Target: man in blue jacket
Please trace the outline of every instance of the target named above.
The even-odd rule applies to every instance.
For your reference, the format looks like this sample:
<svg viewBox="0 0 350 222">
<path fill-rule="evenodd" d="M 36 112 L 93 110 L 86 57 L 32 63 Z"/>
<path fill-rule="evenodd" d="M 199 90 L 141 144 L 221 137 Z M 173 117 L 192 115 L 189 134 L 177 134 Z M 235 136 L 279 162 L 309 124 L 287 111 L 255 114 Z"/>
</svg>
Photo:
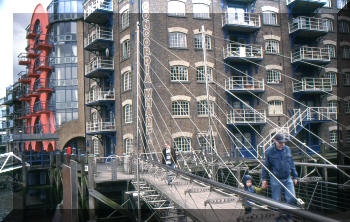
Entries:
<svg viewBox="0 0 350 222">
<path fill-rule="evenodd" d="M 267 176 L 269 175 L 270 179 L 272 199 L 280 202 L 282 190 L 284 190 L 284 195 L 286 203 L 291 204 L 295 204 L 295 194 L 294 185 L 296 185 L 298 181 L 297 180 L 298 175 L 295 168 L 294 161 L 291 154 L 289 147 L 285 145 L 287 141 L 286 137 L 282 134 L 276 134 L 274 138 L 274 144 L 267 148 L 265 154 L 265 158 L 264 163 L 265 167 L 262 168 L 262 188 L 267 188 Z M 275 176 L 270 175 L 266 168 Z M 281 184 L 276 179 L 277 177 Z M 289 192 L 285 189 L 288 188 Z M 282 187 L 281 183 L 284 185 Z"/>
</svg>

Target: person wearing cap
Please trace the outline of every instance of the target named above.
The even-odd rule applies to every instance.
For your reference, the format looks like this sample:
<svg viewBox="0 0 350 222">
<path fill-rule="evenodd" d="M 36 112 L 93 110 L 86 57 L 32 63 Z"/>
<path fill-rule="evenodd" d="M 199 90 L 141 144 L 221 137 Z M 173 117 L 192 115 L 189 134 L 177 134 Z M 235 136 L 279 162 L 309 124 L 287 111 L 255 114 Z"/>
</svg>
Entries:
<svg viewBox="0 0 350 222">
<path fill-rule="evenodd" d="M 284 144 L 288 141 L 284 134 L 276 134 L 274 138 L 274 142 L 271 146 L 266 149 L 265 154 L 264 166 L 266 166 L 262 168 L 262 188 L 267 188 L 267 177 L 270 176 L 271 191 L 272 199 L 276 201 L 281 201 L 281 194 L 283 189 L 286 203 L 294 205 L 295 203 L 295 192 L 294 185 L 296 185 L 298 181 L 298 175 L 295 166 L 294 161 L 291 154 L 290 148 Z M 269 174 L 268 169 L 275 177 Z M 288 188 L 289 192 L 285 190 Z M 284 185 L 282 187 L 281 183 Z"/>
</svg>

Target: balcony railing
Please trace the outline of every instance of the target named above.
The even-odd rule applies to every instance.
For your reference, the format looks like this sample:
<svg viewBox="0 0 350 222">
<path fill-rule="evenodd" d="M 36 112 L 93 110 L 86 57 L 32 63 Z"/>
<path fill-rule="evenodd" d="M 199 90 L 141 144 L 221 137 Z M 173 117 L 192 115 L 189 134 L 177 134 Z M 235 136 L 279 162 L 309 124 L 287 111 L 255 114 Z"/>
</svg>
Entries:
<svg viewBox="0 0 350 222">
<path fill-rule="evenodd" d="M 224 59 L 231 58 L 253 59 L 262 59 L 263 57 L 263 50 L 261 46 L 245 45 L 238 46 L 237 44 L 230 43 L 225 47 L 223 49 L 223 55 Z"/>
<path fill-rule="evenodd" d="M 262 124 L 266 123 L 266 112 L 265 110 L 261 110 L 241 109 L 234 109 L 229 113 L 227 115 L 227 124 Z"/>
<path fill-rule="evenodd" d="M 299 81 L 294 81 L 292 82 L 293 90 L 294 93 L 303 92 L 325 92 L 332 91 L 332 82 L 330 78 L 303 78 Z"/>
<path fill-rule="evenodd" d="M 100 89 L 98 89 L 96 90 L 90 91 L 90 92 L 86 94 L 86 104 L 99 102 L 100 101 L 113 101 L 115 100 L 115 96 L 114 89 L 108 90 L 109 91 L 104 91 Z"/>
<path fill-rule="evenodd" d="M 36 103 L 35 101 L 33 112 L 36 113 L 52 111 L 55 111 L 55 105 L 50 103 L 47 101 L 43 102 L 41 101 L 37 101 Z"/>
<path fill-rule="evenodd" d="M 29 83 L 30 81 L 30 79 L 27 75 L 28 72 L 26 71 L 21 71 L 21 72 L 17 74 L 18 78 L 18 81 L 22 83 Z"/>
<path fill-rule="evenodd" d="M 48 57 L 44 57 L 42 56 L 35 59 L 35 70 L 51 70 L 52 68 L 50 62 L 50 58 Z"/>
<path fill-rule="evenodd" d="M 250 77 L 242 76 L 234 76 L 225 81 L 225 89 L 229 91 L 264 91 L 264 80 L 257 80 Z"/>
<path fill-rule="evenodd" d="M 77 56 L 69 56 L 67 57 L 50 57 L 49 59 L 49 63 L 50 65 L 65 64 L 72 64 L 77 63 L 78 59 L 77 60 Z"/>
<path fill-rule="evenodd" d="M 91 73 L 96 71 L 99 70 L 108 70 L 112 71 L 114 68 L 114 64 L 113 59 L 109 58 L 101 57 L 95 57 L 86 65 L 85 66 L 85 75 L 91 74 Z"/>
<path fill-rule="evenodd" d="M 32 39 L 36 37 L 38 35 L 35 33 L 34 26 L 30 24 L 26 27 L 26 38 L 28 39 Z"/>
<path fill-rule="evenodd" d="M 322 32 L 328 32 L 328 28 L 329 30 L 327 19 L 317 18 L 301 16 L 300 16 L 296 18 L 291 19 L 293 20 L 289 23 L 289 33 L 292 33 L 299 30 L 304 30 Z"/>
<path fill-rule="evenodd" d="M 89 133 L 95 133 L 110 132 L 114 132 L 116 130 L 115 123 L 114 121 L 104 122 L 97 121 L 95 122 L 88 122 L 86 126 L 86 132 Z"/>
<path fill-rule="evenodd" d="M 109 0 L 88 0 L 83 3 L 84 12 L 84 19 L 85 19 L 92 14 L 99 11 L 101 12 L 102 11 L 113 12 L 113 1 Z"/>
<path fill-rule="evenodd" d="M 336 120 L 337 118 L 337 108 L 335 107 L 308 107 L 306 111 L 306 114 L 304 118 L 303 117 L 303 121 L 327 121 Z"/>
<path fill-rule="evenodd" d="M 18 56 L 18 61 L 20 65 L 29 65 L 30 63 L 30 58 L 27 57 L 27 53 L 20 53 Z"/>
<path fill-rule="evenodd" d="M 240 26 L 248 28 L 259 28 L 261 27 L 260 16 L 259 14 L 251 13 L 226 13 L 223 15 L 222 22 L 222 26 L 227 26 L 225 25 L 234 26 Z"/>
<path fill-rule="evenodd" d="M 323 62 L 330 62 L 330 53 L 328 49 L 327 48 L 307 47 L 302 47 L 294 50 L 291 54 L 291 61 L 292 63 L 300 61 Z"/>
<path fill-rule="evenodd" d="M 48 91 L 52 91 L 55 86 L 55 81 L 53 79 L 45 78 L 39 78 L 35 80 L 34 88 L 35 86 L 35 91 L 41 91 L 39 90 L 43 91 L 47 90 Z"/>
<path fill-rule="evenodd" d="M 99 40 L 108 41 L 113 41 L 113 33 L 112 29 L 109 28 L 97 27 L 93 29 L 92 29 L 88 35 L 84 40 L 84 47 L 86 47 L 92 43 Z"/>
</svg>

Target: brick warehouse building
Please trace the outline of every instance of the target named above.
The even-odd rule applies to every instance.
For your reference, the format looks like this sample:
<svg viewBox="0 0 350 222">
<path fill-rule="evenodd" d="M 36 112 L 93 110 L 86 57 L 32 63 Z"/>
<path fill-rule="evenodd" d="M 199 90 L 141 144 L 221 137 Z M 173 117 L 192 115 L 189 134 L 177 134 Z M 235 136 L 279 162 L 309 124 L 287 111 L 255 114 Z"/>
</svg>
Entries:
<svg viewBox="0 0 350 222">
<path fill-rule="evenodd" d="M 144 0 L 139 7 L 139 1 L 123 1 L 102 0 L 79 2 L 83 5 L 84 17 L 77 24 L 77 47 L 76 52 L 78 96 L 78 118 L 73 120 L 62 110 L 58 113 L 59 105 L 68 101 L 58 101 L 59 75 L 55 66 L 55 78 L 50 82 L 55 82 L 55 122 L 64 117 L 67 122 L 54 131 L 57 149 L 63 149 L 72 138 L 82 138 L 86 135 L 86 148 L 91 153 L 102 156 L 134 152 L 136 133 L 136 23 L 140 18 L 142 38 L 141 79 L 142 84 L 140 109 L 142 109 L 141 122 L 146 122 L 140 130 L 145 137 L 143 142 L 148 142 L 150 152 L 157 151 L 164 142 L 171 143 L 180 151 L 207 149 L 208 118 L 202 46 L 200 29 L 204 24 L 207 52 L 207 70 L 213 80 L 209 85 L 210 100 L 214 107 L 215 121 L 212 128 L 216 149 L 224 156 L 240 155 L 248 158 L 256 154 L 256 147 L 265 147 L 262 139 L 274 132 L 274 128 L 283 126 L 290 119 L 302 117 L 307 119 L 302 127 L 287 132 L 297 134 L 299 140 L 318 152 L 332 151 L 317 135 L 335 147 L 338 141 L 338 128 L 335 121 L 338 109 L 337 86 L 340 82 L 336 58 L 346 56 L 346 43 L 337 43 L 337 31 L 348 32 L 348 19 L 344 17 L 338 18 L 336 12 L 345 4 L 341 1 L 244 1 L 176 0 L 162 1 Z M 58 14 L 59 3 L 65 1 L 53 1 L 58 6 L 49 8 L 49 12 Z M 50 57 L 56 59 L 61 57 L 56 51 Z M 64 94 L 69 96 L 69 90 L 66 86 Z M 307 110 L 302 104 L 313 108 Z M 77 118 L 76 114 L 72 114 L 72 119 Z M 52 28 L 57 23 L 50 22 Z"/>
</svg>

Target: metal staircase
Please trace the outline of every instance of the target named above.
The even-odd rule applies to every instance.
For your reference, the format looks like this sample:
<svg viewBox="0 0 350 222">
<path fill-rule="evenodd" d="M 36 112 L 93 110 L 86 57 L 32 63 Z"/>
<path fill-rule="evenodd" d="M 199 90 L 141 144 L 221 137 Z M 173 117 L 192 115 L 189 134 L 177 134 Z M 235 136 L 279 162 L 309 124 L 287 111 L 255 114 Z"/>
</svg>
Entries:
<svg viewBox="0 0 350 222">
<path fill-rule="evenodd" d="M 304 110 L 298 109 L 293 109 L 294 113 L 290 119 L 281 127 L 274 130 L 274 132 L 264 138 L 257 146 L 257 153 L 263 157 L 264 153 L 268 146 L 272 145 L 273 138 L 277 133 L 281 133 L 285 134 L 288 138 L 296 136 L 303 128 L 307 124 L 314 122 L 320 122 L 329 121 L 333 120 L 337 118 L 337 110 L 331 107 L 309 107 Z"/>
</svg>

